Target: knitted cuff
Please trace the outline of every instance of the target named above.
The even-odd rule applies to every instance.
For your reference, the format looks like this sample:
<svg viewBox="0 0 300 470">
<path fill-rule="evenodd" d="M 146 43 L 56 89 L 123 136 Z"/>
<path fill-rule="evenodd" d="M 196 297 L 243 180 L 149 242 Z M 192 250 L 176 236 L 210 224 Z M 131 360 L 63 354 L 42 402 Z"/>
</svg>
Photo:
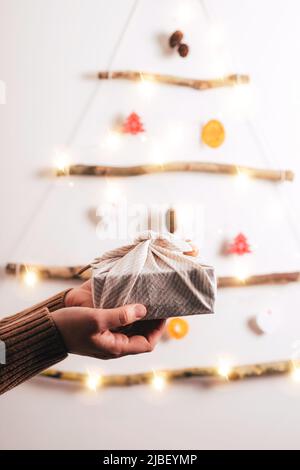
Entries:
<svg viewBox="0 0 300 470">
<path fill-rule="evenodd" d="M 0 394 L 5 392 L 56 363 L 62 360 L 67 356 L 67 352 L 59 332 L 47 308 L 43 307 L 39 309 L 34 308 L 31 312 L 27 310 L 17 316 L 9 317 L 0 322 L 0 344 L 2 353 L 0 357 Z M 53 307 L 62 304 L 53 299 Z"/>
<path fill-rule="evenodd" d="M 41 302 L 20 312 L 15 314 L 15 315 L 4 318 L 1 320 L 1 324 L 22 318 L 24 314 L 31 313 L 40 309 L 47 308 L 51 312 L 63 308 L 65 308 L 65 304 L 64 300 L 66 295 L 71 289 L 66 290 L 61 292 L 53 296 L 48 299 Z"/>
<path fill-rule="evenodd" d="M 32 310 L 44 308 L 48 308 L 49 312 L 52 312 L 62 308 L 65 308 L 65 304 L 64 300 L 66 295 L 71 289 L 67 289 L 67 290 L 61 292 L 51 297 L 46 300 L 39 303 L 33 307 L 29 308 L 28 311 L 32 311 Z M 27 310 L 23 311 L 26 312 Z"/>
</svg>

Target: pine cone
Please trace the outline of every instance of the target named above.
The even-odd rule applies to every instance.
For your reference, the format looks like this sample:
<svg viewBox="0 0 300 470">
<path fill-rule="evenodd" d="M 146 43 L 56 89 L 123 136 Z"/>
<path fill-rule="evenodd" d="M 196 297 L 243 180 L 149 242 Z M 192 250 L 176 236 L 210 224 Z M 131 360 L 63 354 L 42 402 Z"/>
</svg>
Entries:
<svg viewBox="0 0 300 470">
<path fill-rule="evenodd" d="M 169 40 L 169 44 L 171 48 L 173 48 L 180 44 L 181 41 L 183 37 L 183 33 L 181 31 L 177 30 L 170 36 Z"/>
<path fill-rule="evenodd" d="M 186 57 L 188 55 L 189 51 L 189 46 L 187 44 L 181 43 L 183 44 L 180 44 L 178 48 L 178 52 L 181 57 Z"/>
</svg>

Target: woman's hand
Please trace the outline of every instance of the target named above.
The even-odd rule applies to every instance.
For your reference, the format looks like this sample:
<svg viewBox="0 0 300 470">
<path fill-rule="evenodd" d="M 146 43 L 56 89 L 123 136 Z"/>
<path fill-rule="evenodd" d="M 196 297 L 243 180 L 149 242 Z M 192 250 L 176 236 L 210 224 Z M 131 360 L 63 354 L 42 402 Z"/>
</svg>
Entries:
<svg viewBox="0 0 300 470">
<path fill-rule="evenodd" d="M 84 282 L 81 286 L 71 289 L 66 295 L 64 301 L 66 307 L 88 307 L 92 308 L 93 306 L 92 288 L 91 284 L 91 280 Z"/>
<path fill-rule="evenodd" d="M 141 304 L 124 306 L 114 309 L 97 309 L 93 307 L 91 280 L 88 280 L 78 287 L 71 289 L 65 296 L 65 308 L 52 313 L 53 319 L 62 336 L 68 351 L 72 353 L 106 359 L 117 358 L 125 355 L 142 353 L 152 351 L 163 332 L 165 321 L 157 320 L 140 321 L 146 314 L 146 308 Z"/>
<path fill-rule="evenodd" d="M 152 351 L 162 334 L 165 324 L 165 320 L 152 320 L 140 321 L 146 316 L 146 308 L 141 304 L 124 306 L 114 309 L 101 309 L 93 308 L 93 302 L 91 280 L 88 280 L 78 287 L 71 289 L 65 296 L 65 308 L 52 312 L 53 319 L 62 336 L 68 351 L 72 353 L 104 359 L 110 359 L 132 354 L 142 353 Z M 191 244 L 193 250 L 183 254 L 197 256 L 198 252 L 197 248 Z"/>
<path fill-rule="evenodd" d="M 104 359 L 111 359 L 133 354 L 143 353 L 152 351 L 162 334 L 165 322 L 166 321 L 160 320 L 139 321 L 146 315 L 146 308 L 141 304 L 123 306 L 115 309 L 100 309 L 84 307 L 69 307 L 52 312 L 51 314 L 54 321 L 63 338 L 67 350 L 72 353 Z M 78 299 L 84 303 L 88 301 L 84 293 L 80 293 Z"/>
</svg>

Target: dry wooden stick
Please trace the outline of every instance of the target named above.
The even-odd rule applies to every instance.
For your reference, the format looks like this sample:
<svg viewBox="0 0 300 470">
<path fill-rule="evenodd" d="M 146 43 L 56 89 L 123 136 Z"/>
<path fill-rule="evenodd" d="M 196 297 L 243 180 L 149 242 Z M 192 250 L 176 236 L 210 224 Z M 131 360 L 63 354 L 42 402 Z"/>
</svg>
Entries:
<svg viewBox="0 0 300 470">
<path fill-rule="evenodd" d="M 32 270 L 38 273 L 41 278 L 52 279 L 63 279 L 67 280 L 78 279 L 90 279 L 90 265 L 82 266 L 56 266 L 34 265 L 19 264 L 13 263 L 8 263 L 6 266 L 6 273 L 16 275 L 23 274 L 28 270 Z M 232 276 L 221 276 L 217 278 L 218 288 L 252 286 L 256 285 L 279 284 L 283 284 L 295 282 L 300 282 L 300 271 L 294 272 L 282 272 L 253 275 L 242 279 Z"/>
<path fill-rule="evenodd" d="M 5 266 L 6 273 L 11 274 L 18 276 L 18 275 L 22 276 L 29 270 L 38 273 L 39 277 L 43 279 L 59 279 L 63 280 L 80 279 L 89 279 L 91 274 L 86 271 L 91 267 L 89 265 L 84 267 L 80 266 L 48 266 L 36 264 L 27 264 L 7 263 L 6 268 Z"/>
<path fill-rule="evenodd" d="M 115 71 L 111 72 L 107 71 L 98 72 L 98 79 L 125 79 L 135 81 L 142 81 L 159 82 L 161 83 L 188 87 L 199 90 L 204 90 L 221 87 L 232 86 L 249 83 L 250 79 L 249 75 L 244 75 L 234 74 L 215 79 L 194 79 L 153 73 L 134 71 Z"/>
<path fill-rule="evenodd" d="M 77 164 L 69 166 L 68 171 L 68 175 L 83 176 L 120 177 L 131 176 L 135 176 L 168 172 L 196 172 L 220 174 L 235 175 L 244 175 L 253 178 L 267 180 L 276 182 L 281 181 L 293 181 L 294 177 L 294 173 L 289 170 L 281 170 L 263 169 L 237 165 L 207 162 L 193 161 L 175 161 L 173 162 L 166 162 L 162 164 L 148 164 L 122 167 L 118 166 L 94 165 Z M 57 171 L 57 176 L 64 176 L 61 172 Z"/>
<path fill-rule="evenodd" d="M 141 373 L 129 374 L 123 374 L 107 375 L 101 376 L 101 385 L 106 386 L 126 386 L 150 383 L 156 375 L 162 375 L 166 380 L 170 381 L 195 377 L 202 378 L 222 378 L 228 380 L 240 380 L 253 377 L 261 377 L 291 373 L 296 366 L 290 360 L 273 362 L 238 366 L 231 368 L 226 377 L 221 377 L 219 372 L 218 367 L 197 367 L 159 371 L 155 373 L 151 371 Z M 86 383 L 89 375 L 85 373 L 66 371 L 62 371 L 54 369 L 50 369 L 41 373 L 41 376 L 49 378 L 81 383 Z"/>
<path fill-rule="evenodd" d="M 280 272 L 276 273 L 269 273 L 249 276 L 244 279 L 239 279 L 238 277 L 230 276 L 218 277 L 217 281 L 218 285 L 218 288 L 235 287 L 252 286 L 256 285 L 277 284 L 283 284 L 300 281 L 300 272 Z"/>
</svg>

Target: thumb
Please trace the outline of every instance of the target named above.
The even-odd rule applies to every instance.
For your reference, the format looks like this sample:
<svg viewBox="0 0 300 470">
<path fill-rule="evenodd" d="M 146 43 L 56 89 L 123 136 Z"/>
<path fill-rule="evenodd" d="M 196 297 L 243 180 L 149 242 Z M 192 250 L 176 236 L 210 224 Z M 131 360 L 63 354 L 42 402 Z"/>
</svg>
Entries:
<svg viewBox="0 0 300 470">
<path fill-rule="evenodd" d="M 99 309 L 99 322 L 102 329 L 111 329 L 116 328 L 130 324 L 143 318 L 146 314 L 146 307 L 141 304 L 132 304 L 123 306 L 113 309 Z"/>
</svg>

